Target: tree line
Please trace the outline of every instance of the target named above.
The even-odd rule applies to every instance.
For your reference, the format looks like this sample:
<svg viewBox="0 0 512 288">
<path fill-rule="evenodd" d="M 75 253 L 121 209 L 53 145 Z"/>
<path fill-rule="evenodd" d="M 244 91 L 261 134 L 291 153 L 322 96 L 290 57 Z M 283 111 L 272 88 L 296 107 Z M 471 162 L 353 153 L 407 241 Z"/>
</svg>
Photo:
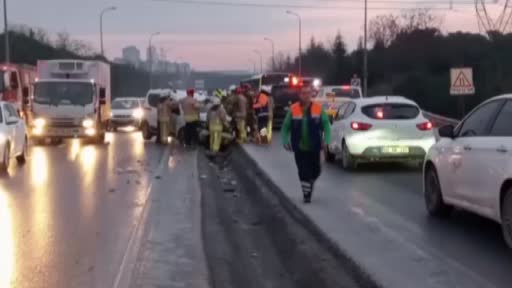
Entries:
<svg viewBox="0 0 512 288">
<path fill-rule="evenodd" d="M 402 95 L 414 100 L 425 110 L 453 117 L 460 116 L 457 108 L 459 97 L 465 97 L 466 112 L 488 98 L 504 93 L 512 92 L 512 34 L 502 34 L 498 32 L 488 32 L 486 35 L 462 32 L 446 33 L 441 32 L 442 19 L 427 10 L 413 10 L 397 15 L 392 14 L 376 16 L 369 22 L 368 79 L 368 95 Z M 342 36 L 339 32 L 327 45 L 312 38 L 302 56 L 302 67 L 303 75 L 321 77 L 325 84 L 337 85 L 349 82 L 354 73 L 362 76 L 363 56 L 362 40 L 355 51 L 348 53 Z M 475 95 L 467 96 L 451 96 L 449 92 L 450 88 L 450 68 L 469 67 L 473 68 L 473 75 L 476 91 Z M 297 71 L 298 59 L 278 53 L 276 60 L 276 70 L 291 72 Z"/>
</svg>

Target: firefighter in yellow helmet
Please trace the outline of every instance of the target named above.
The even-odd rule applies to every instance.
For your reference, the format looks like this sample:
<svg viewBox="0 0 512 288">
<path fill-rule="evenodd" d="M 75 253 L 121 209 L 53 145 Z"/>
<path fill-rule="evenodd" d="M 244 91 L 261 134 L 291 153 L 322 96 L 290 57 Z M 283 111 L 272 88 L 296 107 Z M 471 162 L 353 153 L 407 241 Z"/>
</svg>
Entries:
<svg viewBox="0 0 512 288">
<path fill-rule="evenodd" d="M 227 115 L 225 110 L 221 103 L 221 99 L 218 97 L 213 97 L 212 102 L 213 100 L 213 106 L 209 109 L 207 117 L 207 121 L 209 129 L 209 143 L 210 151 L 214 153 L 219 152 L 222 142 L 222 138 L 223 128 L 228 125 L 227 120 Z"/>
</svg>

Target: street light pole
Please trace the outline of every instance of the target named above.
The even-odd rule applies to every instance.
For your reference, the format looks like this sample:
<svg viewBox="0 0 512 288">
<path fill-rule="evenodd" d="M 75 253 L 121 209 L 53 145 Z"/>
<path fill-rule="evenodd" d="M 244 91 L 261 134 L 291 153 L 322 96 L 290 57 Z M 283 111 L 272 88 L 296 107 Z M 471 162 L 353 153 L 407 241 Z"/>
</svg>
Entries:
<svg viewBox="0 0 512 288">
<path fill-rule="evenodd" d="M 265 37 L 264 40 L 269 41 L 271 43 L 272 49 L 272 71 L 275 72 L 275 44 L 273 40 L 267 37 Z"/>
<path fill-rule="evenodd" d="M 10 63 L 10 53 L 9 34 L 8 28 L 7 9 L 7 0 L 3 0 L 4 16 L 4 32 L 5 42 L 4 40 L 5 46 L 5 61 L 6 63 Z"/>
<path fill-rule="evenodd" d="M 297 17 L 299 21 L 299 50 L 298 61 L 299 63 L 298 72 L 300 78 L 302 75 L 302 44 L 301 46 L 302 39 L 301 16 L 298 14 L 292 11 L 289 10 L 285 12 L 288 14 L 293 15 Z"/>
<path fill-rule="evenodd" d="M 104 58 L 104 52 L 103 35 L 103 16 L 106 12 L 111 11 L 113 11 L 117 9 L 117 8 L 118 7 L 112 6 L 103 9 L 100 14 L 100 44 L 101 54 Z M 4 4 L 5 2 L 7 0 L 4 0 Z"/>
<path fill-rule="evenodd" d="M 260 60 L 260 73 L 263 73 L 263 58 L 261 52 L 257 50 L 253 50 L 253 52 L 257 54 L 258 56 L 259 54 Z"/>
<path fill-rule="evenodd" d="M 252 59 L 248 59 L 253 65 L 253 73 L 256 73 L 256 62 Z"/>
<path fill-rule="evenodd" d="M 364 37 L 363 50 L 364 48 L 363 55 L 363 93 L 364 97 L 367 97 L 367 91 L 368 71 L 368 60 L 367 39 L 367 15 L 368 9 L 367 4 L 368 6 L 368 0 L 365 0 L 364 5 Z"/>
<path fill-rule="evenodd" d="M 149 75 L 150 85 L 150 89 L 152 89 L 153 83 L 153 74 L 152 76 L 153 70 L 153 60 L 152 39 L 153 37 L 158 35 L 161 33 L 159 32 L 155 32 L 151 34 L 149 38 L 148 52 Z"/>
</svg>

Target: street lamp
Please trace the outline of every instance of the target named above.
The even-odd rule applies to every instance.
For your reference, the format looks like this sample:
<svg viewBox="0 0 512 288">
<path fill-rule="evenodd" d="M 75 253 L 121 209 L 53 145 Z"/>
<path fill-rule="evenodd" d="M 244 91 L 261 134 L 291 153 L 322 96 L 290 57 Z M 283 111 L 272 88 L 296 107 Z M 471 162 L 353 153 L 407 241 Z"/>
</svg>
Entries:
<svg viewBox="0 0 512 288">
<path fill-rule="evenodd" d="M 253 73 L 256 73 L 256 62 L 252 59 L 248 59 L 253 65 Z"/>
<path fill-rule="evenodd" d="M 152 38 L 155 36 L 160 35 L 160 32 L 155 32 L 151 34 L 149 38 L 148 53 L 149 71 L 150 85 L 150 89 L 152 89 L 153 75 L 152 77 L 153 69 L 153 58 L 152 42 Z"/>
<path fill-rule="evenodd" d="M 364 37 L 363 50 L 364 48 L 363 55 L 363 94 L 365 98 L 367 95 L 367 89 L 368 69 L 368 61 L 367 40 L 367 15 L 368 9 L 367 4 L 368 6 L 368 0 L 364 0 Z"/>
<path fill-rule="evenodd" d="M 288 13 L 286 14 L 292 15 L 297 17 L 299 21 L 299 53 L 298 58 L 299 66 L 298 70 L 299 78 L 302 74 L 302 52 L 301 43 L 302 35 L 301 37 L 302 32 L 301 25 L 301 19 L 300 15 L 292 11 L 289 10 L 285 12 Z"/>
<path fill-rule="evenodd" d="M 275 47 L 274 43 L 275 44 L 273 40 L 267 37 L 265 37 L 264 40 L 269 41 L 271 43 L 272 49 L 272 71 L 275 72 Z"/>
<path fill-rule="evenodd" d="M 10 62 L 10 51 L 9 36 L 8 29 L 7 10 L 7 0 L 4 0 L 3 2 L 4 14 L 4 32 L 5 42 L 4 40 L 5 46 L 5 62 L 8 63 Z"/>
<path fill-rule="evenodd" d="M 263 58 L 261 52 L 257 50 L 253 50 L 254 53 L 258 55 L 259 55 L 260 61 L 260 73 L 263 73 Z"/>
<path fill-rule="evenodd" d="M 103 9 L 100 14 L 100 37 L 101 55 L 104 56 L 104 52 L 103 37 L 103 16 L 106 12 L 113 11 L 117 9 L 117 7 L 113 6 L 111 6 Z M 4 0 L 4 4 L 5 2 L 7 0 Z"/>
</svg>

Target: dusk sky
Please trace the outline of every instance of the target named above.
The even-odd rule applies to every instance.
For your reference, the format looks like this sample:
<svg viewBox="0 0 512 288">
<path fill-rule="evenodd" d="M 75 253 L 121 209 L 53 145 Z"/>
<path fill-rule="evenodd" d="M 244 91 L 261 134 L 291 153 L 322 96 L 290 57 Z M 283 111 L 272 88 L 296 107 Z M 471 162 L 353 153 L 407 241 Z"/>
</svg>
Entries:
<svg viewBox="0 0 512 288">
<path fill-rule="evenodd" d="M 153 39 L 154 45 L 165 49 L 169 60 L 173 61 L 179 59 L 191 63 L 194 69 L 206 70 L 233 69 L 250 69 L 251 65 L 249 58 L 260 61 L 253 49 L 261 50 L 265 58 L 271 57 L 270 43 L 263 41 L 264 36 L 275 40 L 276 50 L 296 55 L 298 44 L 298 22 L 296 18 L 285 13 L 286 8 L 272 8 L 238 7 L 181 4 L 162 1 L 140 0 L 8 0 L 8 11 L 10 23 L 42 28 L 46 30 L 52 35 L 61 31 L 67 31 L 73 38 L 85 40 L 99 51 L 99 13 L 103 8 L 113 5 L 119 9 L 104 15 L 104 36 L 106 55 L 110 58 L 119 57 L 123 46 L 132 45 L 138 46 L 144 59 L 149 35 L 157 31 L 163 33 Z M 339 29 L 349 49 L 353 49 L 362 33 L 363 19 L 363 0 L 226 0 L 226 2 L 329 6 L 341 6 L 346 8 L 316 9 L 290 9 L 302 15 L 303 29 L 303 48 L 307 45 L 311 36 L 323 42 L 331 40 Z M 473 0 L 453 0 L 455 10 L 449 10 L 449 1 L 435 0 L 423 0 L 420 4 L 408 5 L 404 1 L 419 2 L 411 0 L 400 0 L 398 4 L 391 2 L 399 0 L 370 0 L 369 8 L 400 7 L 433 7 L 426 2 L 436 3 L 437 8 L 447 8 L 433 11 L 443 17 L 443 31 L 463 30 L 468 31 L 478 31 Z M 368 12 L 370 18 L 378 14 L 401 13 L 398 9 L 388 10 L 372 9 Z M 500 4 L 491 4 L 489 10 L 497 10 Z"/>
</svg>

